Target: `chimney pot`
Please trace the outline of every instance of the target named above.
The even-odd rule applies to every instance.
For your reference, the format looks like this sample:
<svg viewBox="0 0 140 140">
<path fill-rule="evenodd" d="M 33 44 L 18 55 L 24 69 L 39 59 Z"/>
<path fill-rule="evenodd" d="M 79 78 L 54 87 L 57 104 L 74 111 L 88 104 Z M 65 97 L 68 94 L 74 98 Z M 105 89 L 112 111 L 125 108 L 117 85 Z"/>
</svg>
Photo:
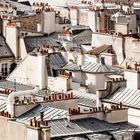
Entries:
<svg viewBox="0 0 140 140">
<path fill-rule="evenodd" d="M 40 118 L 42 122 L 44 119 L 44 112 L 40 112 Z"/>
<path fill-rule="evenodd" d="M 101 107 L 102 109 L 103 111 L 104 109 L 104 105 L 103 103 Z"/>
<path fill-rule="evenodd" d="M 64 99 L 64 94 L 62 92 L 62 99 Z"/>
<path fill-rule="evenodd" d="M 30 126 L 33 126 L 33 123 L 31 118 L 30 121 Z"/>
<path fill-rule="evenodd" d="M 69 95 L 68 93 L 68 99 L 72 98 L 71 97 L 70 93 Z"/>
<path fill-rule="evenodd" d="M 40 121 L 37 121 L 37 127 L 40 127 Z"/>
<path fill-rule="evenodd" d="M 73 92 L 71 92 L 71 98 L 73 98 Z"/>
<path fill-rule="evenodd" d="M 121 101 L 120 105 L 120 109 L 122 109 L 122 105 L 123 106 Z"/>
<path fill-rule="evenodd" d="M 80 113 L 80 107 L 78 107 L 78 113 Z"/>
<path fill-rule="evenodd" d="M 48 121 L 46 119 L 45 124 L 45 126 L 48 126 Z"/>
<path fill-rule="evenodd" d="M 71 109 L 70 107 L 68 113 L 71 114 Z"/>
<path fill-rule="evenodd" d="M 59 99 L 61 100 L 61 95 L 59 95 Z"/>
</svg>

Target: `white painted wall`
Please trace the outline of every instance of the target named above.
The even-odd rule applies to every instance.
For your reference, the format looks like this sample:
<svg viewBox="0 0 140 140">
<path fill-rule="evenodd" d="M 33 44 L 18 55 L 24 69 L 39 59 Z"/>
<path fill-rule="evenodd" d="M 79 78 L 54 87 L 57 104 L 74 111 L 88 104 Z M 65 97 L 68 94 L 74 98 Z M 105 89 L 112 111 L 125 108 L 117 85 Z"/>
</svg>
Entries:
<svg viewBox="0 0 140 140">
<path fill-rule="evenodd" d="M 108 65 L 113 66 L 115 63 L 115 54 L 107 53 L 102 53 L 100 54 L 101 56 L 99 57 L 103 57 L 105 61 L 105 64 Z"/>
<path fill-rule="evenodd" d="M 85 83 L 89 88 L 89 92 L 91 93 L 95 93 L 97 89 L 103 89 L 105 84 L 105 80 L 107 79 L 104 74 L 97 74 L 85 73 Z"/>
<path fill-rule="evenodd" d="M 140 74 L 139 73 L 135 71 L 131 71 L 130 69 L 130 71 L 128 70 L 124 72 L 124 76 L 126 80 L 127 78 L 127 88 L 131 89 L 135 89 L 136 90 L 140 88 Z"/>
<path fill-rule="evenodd" d="M 123 24 L 125 23 L 121 24 L 123 23 L 116 23 L 115 26 L 115 32 L 117 33 L 121 33 L 125 35 L 129 33 L 129 31 L 128 26 L 129 28 L 128 24 Z"/>
<path fill-rule="evenodd" d="M 134 58 L 138 58 L 134 60 L 138 60 L 139 62 L 140 56 L 140 55 L 136 54 L 138 53 L 133 53 L 134 46 L 133 45 L 133 40 L 136 40 L 134 38 L 130 37 L 125 37 L 125 50 L 126 58 L 130 58 L 133 57 Z"/>
<path fill-rule="evenodd" d="M 84 54 L 84 64 L 89 62 L 98 63 L 99 63 L 99 61 L 98 57 L 94 56 L 96 55 Z"/>
<path fill-rule="evenodd" d="M 2 32 L 4 37 L 6 37 L 6 28 L 8 22 L 10 22 L 6 19 L 3 19 L 3 23 L 2 26 L 3 26 L 2 30 L 3 28 Z"/>
<path fill-rule="evenodd" d="M 20 49 L 19 54 L 22 59 L 24 59 L 27 55 L 27 53 L 25 43 L 23 38 L 20 38 L 19 42 L 20 46 Z"/>
<path fill-rule="evenodd" d="M 89 11 L 88 14 L 88 25 L 94 33 L 95 32 L 98 30 L 97 21 L 97 12 L 95 11 Z"/>
<path fill-rule="evenodd" d="M 67 92 L 68 91 L 70 87 L 71 79 L 68 78 L 70 77 L 64 76 L 52 77 L 48 76 L 48 86 L 49 90 L 54 91 L 60 92 L 64 93 L 62 92 Z"/>
<path fill-rule="evenodd" d="M 108 45 L 112 45 L 114 50 L 116 54 L 116 59 L 119 64 L 120 64 L 124 61 L 123 52 L 123 46 L 122 48 L 123 44 L 123 39 L 120 37 L 115 36 L 111 35 L 104 34 L 94 33 L 92 35 L 92 46 L 98 47 L 104 44 Z"/>
<path fill-rule="evenodd" d="M 15 78 L 17 83 L 21 83 L 27 85 L 36 86 L 34 85 L 39 85 L 41 89 L 46 87 L 47 86 L 46 82 L 47 84 L 47 73 L 45 61 L 45 56 L 40 55 L 36 56 L 27 55 L 25 58 L 9 76 L 7 79 L 7 80 L 12 81 L 14 81 Z"/>
<path fill-rule="evenodd" d="M 38 140 L 40 136 L 40 132 L 42 132 L 37 128 L 27 128 L 27 140 L 33 140 L 31 139 Z M 34 137 L 34 138 L 33 139 L 33 137 Z"/>
<path fill-rule="evenodd" d="M 71 89 L 73 89 L 78 90 L 80 87 L 80 83 L 72 81 L 71 84 Z"/>
<path fill-rule="evenodd" d="M 139 122 L 140 114 L 140 110 L 132 108 L 129 108 L 128 111 L 128 122 L 129 122 L 136 125 L 140 126 L 140 120 Z M 103 103 L 105 107 L 106 105 L 109 109 L 111 106 L 111 104 L 109 103 L 104 103 L 106 102 Z"/>
<path fill-rule="evenodd" d="M 136 125 L 140 126 L 140 120 L 139 122 L 140 114 L 140 110 L 131 108 L 129 108 L 128 111 L 128 122 L 129 122 Z"/>
<path fill-rule="evenodd" d="M 5 31 L 6 35 L 5 33 L 6 39 L 6 41 L 9 46 L 11 49 L 13 53 L 17 58 L 18 54 L 18 46 L 19 48 L 18 43 L 18 31 L 17 27 L 10 26 L 6 26 L 6 33 Z"/>
<path fill-rule="evenodd" d="M 43 12 L 42 15 L 42 22 L 41 20 L 42 24 L 41 22 L 42 26 L 42 31 L 49 34 L 55 32 L 55 12 L 54 11 L 50 11 L 48 12 Z"/>
<path fill-rule="evenodd" d="M 86 25 L 87 27 L 88 23 L 88 9 L 80 9 L 79 12 L 79 25 Z"/>
<path fill-rule="evenodd" d="M 73 80 L 72 78 L 72 80 L 73 82 L 82 83 L 84 84 L 84 79 L 85 81 L 84 77 L 84 73 L 83 73 L 79 71 L 76 71 L 72 73 Z"/>
<path fill-rule="evenodd" d="M 132 30 L 132 33 L 135 34 L 136 32 L 136 15 L 134 14 L 130 14 L 124 17 L 119 17 L 115 20 L 117 20 L 117 23 L 123 23 L 128 24 L 129 29 L 128 30 L 128 31 Z"/>
<path fill-rule="evenodd" d="M 79 10 L 76 8 L 71 8 L 70 11 L 70 20 L 72 25 L 76 25 L 79 24 Z"/>
</svg>

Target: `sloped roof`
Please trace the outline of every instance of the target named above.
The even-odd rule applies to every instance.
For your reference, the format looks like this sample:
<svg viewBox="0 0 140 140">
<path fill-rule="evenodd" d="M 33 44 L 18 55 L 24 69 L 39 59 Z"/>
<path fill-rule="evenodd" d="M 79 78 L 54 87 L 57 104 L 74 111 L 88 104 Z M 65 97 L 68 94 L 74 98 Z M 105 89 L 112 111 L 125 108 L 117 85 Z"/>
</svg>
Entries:
<svg viewBox="0 0 140 140">
<path fill-rule="evenodd" d="M 0 58 L 13 57 L 14 57 L 14 55 L 9 47 L 6 42 L 3 36 L 0 35 Z"/>
<path fill-rule="evenodd" d="M 4 97 L 0 96 L 0 112 L 3 111 L 7 111 L 7 97 Z"/>
<path fill-rule="evenodd" d="M 134 108 L 140 109 L 140 90 L 129 89 L 125 87 L 121 87 L 123 88 L 120 88 L 116 91 L 110 95 L 110 94 L 106 97 L 103 99 L 102 100 L 106 102 L 115 103 L 120 103 L 120 102 L 124 105 Z"/>
<path fill-rule="evenodd" d="M 0 3 L 5 3 L 9 4 L 13 7 L 16 7 L 18 11 L 30 11 L 31 9 L 31 7 L 17 2 L 9 0 L 0 0 Z"/>
<path fill-rule="evenodd" d="M 18 2 L 20 3 L 28 6 L 32 6 L 31 5 L 29 1 L 21 1 L 23 2 Z"/>
<path fill-rule="evenodd" d="M 86 44 L 91 44 L 92 36 L 92 31 L 90 30 L 85 30 L 80 33 L 74 36 L 73 40 L 74 42 L 75 43 L 79 45 Z"/>
<path fill-rule="evenodd" d="M 14 90 L 15 88 L 15 86 L 17 91 L 30 90 L 34 88 L 32 87 L 27 85 L 21 84 L 15 82 L 4 80 L 6 81 L 1 81 L 0 84 L 0 88 L 7 89 L 5 88 L 12 89 Z"/>
<path fill-rule="evenodd" d="M 49 54 L 48 58 L 49 56 L 49 63 L 51 67 L 51 68 L 55 69 L 59 69 L 65 66 L 67 63 L 61 53 L 53 53 Z"/>
<path fill-rule="evenodd" d="M 78 104 L 84 106 L 88 107 L 92 107 L 96 106 L 96 102 L 97 96 L 94 94 L 90 93 L 86 93 L 86 94 L 77 90 L 72 90 L 67 93 L 72 92 L 73 92 L 74 97 L 77 97 L 78 99 Z"/>
<path fill-rule="evenodd" d="M 56 120 L 66 118 L 66 115 L 67 111 L 65 110 L 55 108 L 49 107 L 48 106 L 44 104 L 41 104 L 37 106 L 24 114 L 17 118 L 17 121 L 23 123 L 28 123 L 30 120 L 31 119 L 34 117 L 36 117 L 37 121 L 41 120 L 40 119 L 40 112 L 44 112 L 44 120 Z"/>
<path fill-rule="evenodd" d="M 99 63 L 95 63 L 89 62 L 87 63 L 83 65 L 82 64 L 82 69 L 84 72 L 97 73 L 115 73 L 116 71 L 111 68 L 113 67 L 105 65 Z"/>
<path fill-rule="evenodd" d="M 69 64 L 68 64 L 63 67 L 63 69 L 71 71 L 77 71 L 82 70 L 80 66 L 76 64 L 71 64 L 73 63 Z"/>
<path fill-rule="evenodd" d="M 101 46 L 93 49 L 87 52 L 88 53 L 89 53 L 93 55 L 98 55 L 103 52 L 112 47 L 110 46 L 112 45 L 105 45 L 105 44 Z"/>
<path fill-rule="evenodd" d="M 128 128 L 135 128 L 137 127 L 126 122 L 122 123 L 114 124 L 110 123 L 100 120 L 93 118 L 86 118 L 88 119 L 83 119 L 68 121 L 70 120 L 65 119 L 50 121 L 49 120 L 49 124 L 51 131 L 51 138 L 63 137 L 66 136 L 66 137 L 76 135 L 85 135 L 93 133 L 111 131 L 115 131 L 119 129 L 127 129 L 128 131 Z"/>
<path fill-rule="evenodd" d="M 53 46 L 57 48 L 58 48 L 62 46 L 58 43 L 57 42 L 57 41 L 49 37 L 41 36 L 32 36 L 28 37 L 30 36 L 26 37 L 25 36 L 24 40 L 27 51 L 28 52 L 30 52 L 34 50 L 35 48 L 39 48 L 43 45 L 48 44 L 48 45 Z"/>
<path fill-rule="evenodd" d="M 68 64 L 63 67 L 63 69 L 71 71 L 79 71 L 79 70 L 84 72 L 91 73 L 117 73 L 117 71 L 115 70 L 110 66 L 98 63 L 88 62 L 83 65 L 72 64 Z"/>
</svg>

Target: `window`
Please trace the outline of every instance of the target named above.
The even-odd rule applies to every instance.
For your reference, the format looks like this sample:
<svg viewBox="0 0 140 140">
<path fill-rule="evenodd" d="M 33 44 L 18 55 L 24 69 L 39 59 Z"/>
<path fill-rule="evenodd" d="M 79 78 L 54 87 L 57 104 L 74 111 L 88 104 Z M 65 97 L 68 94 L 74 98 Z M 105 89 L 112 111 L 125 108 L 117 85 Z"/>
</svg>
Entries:
<svg viewBox="0 0 140 140">
<path fill-rule="evenodd" d="M 2 64 L 1 67 L 2 76 L 5 77 L 8 75 L 8 64 L 6 63 L 4 64 Z"/>
<path fill-rule="evenodd" d="M 101 63 L 101 64 L 105 65 L 105 57 L 101 57 L 101 61 L 100 59 Z"/>
</svg>

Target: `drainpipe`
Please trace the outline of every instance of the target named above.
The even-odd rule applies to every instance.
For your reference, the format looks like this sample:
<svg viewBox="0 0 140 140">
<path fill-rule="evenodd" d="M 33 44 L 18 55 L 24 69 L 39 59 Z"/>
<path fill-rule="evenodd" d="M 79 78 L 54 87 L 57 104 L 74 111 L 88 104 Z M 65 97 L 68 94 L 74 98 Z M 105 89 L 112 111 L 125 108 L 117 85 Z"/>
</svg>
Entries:
<svg viewBox="0 0 140 140">
<path fill-rule="evenodd" d="M 8 96 L 7 109 L 7 110 L 11 115 L 11 117 L 14 117 L 14 109 L 15 97 L 27 96 L 31 96 L 30 95 L 38 93 L 39 89 L 40 91 L 39 86 L 36 86 L 34 89 L 30 90 L 21 91 L 13 92 Z"/>
<path fill-rule="evenodd" d="M 127 58 L 126 57 L 125 50 L 125 38 L 126 37 L 122 36 L 122 49 L 123 59 Z"/>
</svg>

